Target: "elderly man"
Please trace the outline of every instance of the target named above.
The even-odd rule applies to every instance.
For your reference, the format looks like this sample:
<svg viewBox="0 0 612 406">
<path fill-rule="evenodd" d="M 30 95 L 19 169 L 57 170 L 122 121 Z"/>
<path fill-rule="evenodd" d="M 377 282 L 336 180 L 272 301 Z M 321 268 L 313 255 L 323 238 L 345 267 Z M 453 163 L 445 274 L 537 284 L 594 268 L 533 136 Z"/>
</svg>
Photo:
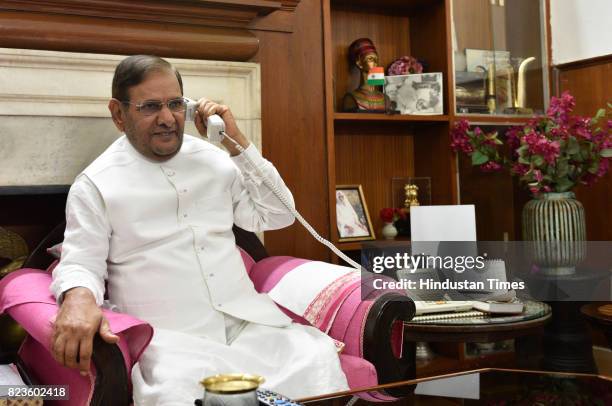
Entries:
<svg viewBox="0 0 612 406">
<path fill-rule="evenodd" d="M 262 375 L 267 379 L 266 387 L 294 397 L 346 389 L 347 385 L 332 339 L 313 328 L 292 323 L 266 295 L 256 293 L 243 264 L 232 233 L 233 224 L 250 231 L 274 230 L 292 224 L 294 217 L 262 182 L 260 176 L 244 155 L 248 155 L 262 173 L 289 196 L 289 192 L 275 169 L 240 132 L 229 108 L 204 99 L 199 99 L 195 122 L 198 132 L 205 134 L 205 122 L 210 115 L 217 114 L 224 120 L 227 134 L 246 150 L 241 154 L 228 139 L 223 142 L 231 155 L 201 139 L 183 134 L 186 108 L 180 74 L 166 61 L 158 57 L 138 55 L 126 58 L 116 68 L 109 107 L 116 128 L 125 133 L 77 177 L 69 193 L 66 211 L 67 225 L 60 264 L 54 271 L 51 289 L 61 305 L 54 327 L 53 353 L 56 360 L 85 374 L 89 371 L 93 335 L 99 333 L 106 342 L 117 342 L 101 312 L 106 279 L 109 301 L 120 310 L 150 322 L 155 328 L 154 338 L 132 372 L 135 405 L 188 405 L 201 395 L 200 378 L 218 373 L 247 372 Z"/>
</svg>

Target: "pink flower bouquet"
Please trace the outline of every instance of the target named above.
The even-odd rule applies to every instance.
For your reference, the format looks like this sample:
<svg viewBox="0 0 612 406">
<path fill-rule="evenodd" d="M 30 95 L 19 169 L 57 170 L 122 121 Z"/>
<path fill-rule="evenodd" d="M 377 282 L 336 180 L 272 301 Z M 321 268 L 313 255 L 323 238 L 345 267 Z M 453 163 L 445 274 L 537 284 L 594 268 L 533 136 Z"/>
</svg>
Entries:
<svg viewBox="0 0 612 406">
<path fill-rule="evenodd" d="M 466 120 L 458 121 L 451 132 L 451 147 L 454 151 L 464 153 L 471 157 L 472 165 L 479 166 L 482 171 L 488 172 L 497 171 L 506 168 L 528 186 L 529 190 L 535 195 L 542 192 L 565 192 L 571 190 L 578 183 L 589 185 L 605 175 L 608 170 L 612 156 L 612 120 L 606 119 L 606 110 L 602 109 L 592 118 L 571 115 L 576 100 L 566 91 L 560 98 L 552 97 L 546 116 L 533 118 L 526 125 L 513 127 L 506 132 L 504 141 L 500 138 L 497 132 L 485 133 L 478 127 L 470 129 Z"/>
<path fill-rule="evenodd" d="M 415 58 L 411 56 L 404 56 L 392 62 L 387 71 L 387 74 L 390 76 L 398 75 L 419 74 L 423 72 L 423 67 L 419 61 Z"/>
</svg>

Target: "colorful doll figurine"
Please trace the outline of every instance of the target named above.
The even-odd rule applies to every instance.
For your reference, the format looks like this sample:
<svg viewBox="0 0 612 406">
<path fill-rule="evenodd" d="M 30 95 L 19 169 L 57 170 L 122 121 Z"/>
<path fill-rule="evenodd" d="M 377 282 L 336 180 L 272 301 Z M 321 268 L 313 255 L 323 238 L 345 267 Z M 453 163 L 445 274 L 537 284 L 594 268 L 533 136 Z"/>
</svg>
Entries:
<svg viewBox="0 0 612 406">
<path fill-rule="evenodd" d="M 357 67 L 360 71 L 360 84 L 358 88 L 346 94 L 343 100 L 343 110 L 350 112 L 364 112 L 385 113 L 385 98 L 383 93 L 379 90 L 377 86 L 368 84 L 368 76 L 374 68 L 379 66 L 379 57 L 375 47 L 371 40 L 367 38 L 361 38 L 354 41 L 349 47 L 349 51 L 350 67 Z"/>
</svg>

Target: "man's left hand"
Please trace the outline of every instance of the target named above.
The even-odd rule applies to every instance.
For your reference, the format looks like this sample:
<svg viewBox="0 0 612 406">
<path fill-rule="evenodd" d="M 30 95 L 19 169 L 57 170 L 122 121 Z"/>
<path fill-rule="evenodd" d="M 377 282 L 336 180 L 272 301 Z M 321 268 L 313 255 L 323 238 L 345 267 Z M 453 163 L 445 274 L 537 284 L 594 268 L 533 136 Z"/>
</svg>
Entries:
<svg viewBox="0 0 612 406">
<path fill-rule="evenodd" d="M 201 97 L 198 101 L 195 117 L 195 125 L 201 135 L 206 137 L 207 131 L 205 125 L 209 116 L 215 114 L 219 115 L 225 123 L 225 133 L 245 149 L 250 145 L 250 143 L 237 127 L 234 117 L 228 106 L 219 104 Z M 240 153 L 236 147 L 231 141 L 224 138 L 222 143 L 232 156 L 238 155 Z"/>
</svg>

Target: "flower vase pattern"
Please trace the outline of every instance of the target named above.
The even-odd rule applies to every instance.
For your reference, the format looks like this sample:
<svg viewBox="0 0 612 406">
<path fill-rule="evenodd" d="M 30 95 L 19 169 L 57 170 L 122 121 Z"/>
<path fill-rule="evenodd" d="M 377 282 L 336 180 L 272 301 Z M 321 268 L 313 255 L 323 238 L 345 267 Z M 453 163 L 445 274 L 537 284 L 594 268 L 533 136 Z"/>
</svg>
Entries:
<svg viewBox="0 0 612 406">
<path fill-rule="evenodd" d="M 398 231 L 394 225 L 394 224 L 390 222 L 386 222 L 381 231 L 384 238 L 390 240 L 394 239 L 397 235 Z"/>
<path fill-rule="evenodd" d="M 575 199 L 574 193 L 570 192 L 562 193 L 544 193 L 529 201 L 524 207 L 522 217 L 522 223 L 523 240 L 528 241 L 533 241 L 533 253 L 535 262 L 545 274 L 554 275 L 566 275 L 575 273 L 575 266 L 585 258 L 586 248 L 586 230 L 584 209 L 581 203 Z"/>
</svg>

